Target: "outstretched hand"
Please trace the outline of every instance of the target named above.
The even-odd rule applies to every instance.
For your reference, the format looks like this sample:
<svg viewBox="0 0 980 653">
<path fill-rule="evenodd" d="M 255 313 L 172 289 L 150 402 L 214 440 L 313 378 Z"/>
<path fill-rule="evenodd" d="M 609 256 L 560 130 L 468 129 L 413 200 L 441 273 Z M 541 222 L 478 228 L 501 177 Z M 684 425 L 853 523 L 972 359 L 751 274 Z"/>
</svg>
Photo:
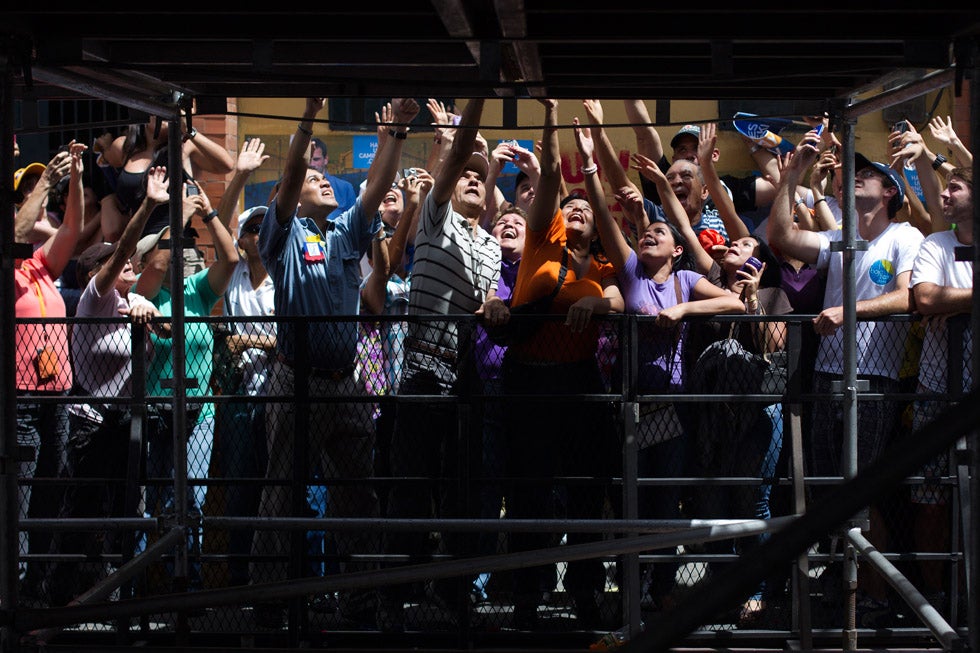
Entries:
<svg viewBox="0 0 980 653">
<path fill-rule="evenodd" d="M 238 157 L 236 164 L 236 171 L 243 173 L 250 173 L 255 171 L 271 157 L 264 154 L 264 143 L 258 138 L 253 138 L 246 141 Z"/>
<path fill-rule="evenodd" d="M 594 155 L 594 142 L 592 137 L 590 128 L 581 126 L 578 118 L 576 116 L 573 120 L 575 141 L 584 163 L 592 160 Z"/>
<path fill-rule="evenodd" d="M 146 198 L 158 204 L 164 204 L 169 202 L 169 198 L 167 174 L 167 167 L 160 166 L 148 169 L 146 176 L 147 185 Z"/>
</svg>

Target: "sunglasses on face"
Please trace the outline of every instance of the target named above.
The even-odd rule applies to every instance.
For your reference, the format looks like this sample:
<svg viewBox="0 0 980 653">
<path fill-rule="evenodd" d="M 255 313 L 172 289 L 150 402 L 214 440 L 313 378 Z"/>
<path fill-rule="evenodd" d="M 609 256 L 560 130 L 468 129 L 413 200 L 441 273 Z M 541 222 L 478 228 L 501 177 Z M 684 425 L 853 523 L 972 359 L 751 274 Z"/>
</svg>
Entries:
<svg viewBox="0 0 980 653">
<path fill-rule="evenodd" d="M 246 234 L 258 234 L 261 229 L 261 223 L 250 223 L 245 226 L 242 231 Z"/>
</svg>

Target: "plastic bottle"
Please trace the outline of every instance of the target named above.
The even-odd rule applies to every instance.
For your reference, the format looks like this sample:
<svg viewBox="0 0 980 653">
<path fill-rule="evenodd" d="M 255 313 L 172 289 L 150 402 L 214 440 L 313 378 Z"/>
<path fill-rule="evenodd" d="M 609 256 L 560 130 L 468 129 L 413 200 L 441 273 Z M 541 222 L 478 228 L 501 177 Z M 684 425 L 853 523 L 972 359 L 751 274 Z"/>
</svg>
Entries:
<svg viewBox="0 0 980 653">
<path fill-rule="evenodd" d="M 626 625 L 617 630 L 606 634 L 597 641 L 589 646 L 589 651 L 609 651 L 622 646 L 629 641 L 629 625 Z M 641 621 L 641 631 L 644 625 Z"/>
</svg>

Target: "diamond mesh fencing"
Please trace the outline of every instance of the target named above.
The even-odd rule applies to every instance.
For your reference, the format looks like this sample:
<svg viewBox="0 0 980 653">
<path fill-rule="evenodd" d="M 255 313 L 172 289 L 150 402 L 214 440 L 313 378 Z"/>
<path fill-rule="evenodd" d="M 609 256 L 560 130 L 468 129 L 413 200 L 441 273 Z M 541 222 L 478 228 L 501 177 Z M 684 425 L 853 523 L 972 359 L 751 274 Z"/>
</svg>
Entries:
<svg viewBox="0 0 980 653">
<path fill-rule="evenodd" d="M 521 344 L 500 345 L 473 319 L 380 318 L 376 321 L 288 320 L 294 344 L 288 357 L 271 348 L 243 346 L 225 319 L 186 320 L 183 381 L 174 379 L 172 340 L 121 321 L 111 329 L 89 319 L 62 324 L 19 322 L 19 334 L 31 352 L 63 343 L 53 358 L 74 371 L 74 383 L 53 391 L 24 391 L 18 395 L 20 602 L 28 607 L 63 606 L 96 587 L 95 602 L 178 594 L 166 609 L 72 625 L 68 631 L 241 632 L 259 637 L 330 632 L 453 632 L 464 638 L 507 632 L 606 632 L 627 623 L 626 597 L 639 602 L 645 621 L 682 603 L 688 593 L 766 541 L 767 534 L 650 548 L 638 554 L 638 576 L 615 545 L 625 534 L 672 531 L 700 520 L 761 519 L 794 514 L 793 447 L 804 461 L 807 501 L 816 501 L 844 476 L 843 349 L 829 340 L 807 348 L 808 316 L 692 319 L 671 330 L 639 316 L 616 316 L 593 324 L 594 354 L 583 361 L 557 321 L 539 326 L 554 346 L 544 364 L 520 357 Z M 968 388 L 972 348 L 965 319 L 926 324 L 903 317 L 881 320 L 860 336 L 857 469 L 885 454 L 890 444 L 930 421 Z M 955 450 L 929 464 L 869 512 L 871 538 L 951 622 L 965 622 L 958 466 L 965 458 Z M 753 592 L 702 627 L 704 631 L 755 630 L 785 636 L 792 627 L 794 600 L 791 568 L 773 569 Z M 844 626 L 840 533 L 829 533 L 811 547 L 808 591 L 814 628 Z M 858 627 L 914 626 L 914 618 L 893 590 L 862 570 Z M 342 349 L 353 329 L 358 337 L 351 365 L 316 368 L 317 351 Z M 606 543 L 605 553 L 562 560 L 562 548 Z M 186 533 L 186 547 L 155 547 L 175 525 Z M 112 582 L 126 563 L 140 566 L 127 583 Z M 648 521 L 636 531 L 617 526 L 626 517 Z M 883 375 L 883 360 L 901 370 L 895 379 Z M 330 583 L 358 571 L 363 582 Z M 185 601 L 197 593 L 215 601 Z"/>
</svg>

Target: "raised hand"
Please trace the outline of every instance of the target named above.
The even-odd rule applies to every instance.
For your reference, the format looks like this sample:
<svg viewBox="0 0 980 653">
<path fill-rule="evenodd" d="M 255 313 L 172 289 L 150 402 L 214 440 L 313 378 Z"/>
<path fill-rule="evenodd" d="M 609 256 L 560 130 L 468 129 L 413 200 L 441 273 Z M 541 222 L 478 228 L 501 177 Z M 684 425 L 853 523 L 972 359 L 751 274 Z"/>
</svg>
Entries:
<svg viewBox="0 0 980 653">
<path fill-rule="evenodd" d="M 169 198 L 167 174 L 167 168 L 162 166 L 160 167 L 151 167 L 146 174 L 147 187 L 146 194 L 146 198 L 158 204 L 164 204 L 168 202 Z"/>
<path fill-rule="evenodd" d="M 42 175 L 47 177 L 52 188 L 70 172 L 72 164 L 71 155 L 66 151 L 59 151 L 48 163 Z"/>
<path fill-rule="evenodd" d="M 631 169 L 638 171 L 640 175 L 655 183 L 659 181 L 667 182 L 665 175 L 659 167 L 654 161 L 643 155 L 638 153 L 631 154 Z"/>
<path fill-rule="evenodd" d="M 454 115 L 451 107 L 447 109 L 442 102 L 429 97 L 426 104 L 427 108 L 432 116 L 434 125 L 449 125 L 453 124 L 452 117 Z"/>
<path fill-rule="evenodd" d="M 375 111 L 376 127 L 379 149 L 387 140 L 389 136 L 388 132 L 394 120 L 394 114 L 391 102 L 388 102 L 382 105 L 380 114 Z"/>
<path fill-rule="evenodd" d="M 596 99 L 587 99 L 583 101 L 583 106 L 590 124 L 595 125 L 601 125 L 603 122 L 604 115 L 602 106 L 600 101 Z"/>
<path fill-rule="evenodd" d="M 931 134 L 937 141 L 949 147 L 955 142 L 959 140 L 957 134 L 953 128 L 951 119 L 948 115 L 944 123 L 942 116 L 935 116 L 928 124 Z"/>
<path fill-rule="evenodd" d="M 589 128 L 581 126 L 578 117 L 573 118 L 575 141 L 584 162 L 592 161 L 594 153 L 594 142 Z"/>
<path fill-rule="evenodd" d="M 420 105 L 412 98 L 392 98 L 391 105 L 397 123 L 403 125 L 407 125 L 420 113 Z"/>
<path fill-rule="evenodd" d="M 71 173 L 79 178 L 84 170 L 84 161 L 82 155 L 88 148 L 88 145 L 71 140 L 68 146 L 69 150 Z"/>
<path fill-rule="evenodd" d="M 920 157 L 925 150 L 924 140 L 921 134 L 917 132 L 911 122 L 906 121 L 908 126 L 908 130 L 904 132 L 897 131 L 890 133 L 888 139 L 893 151 L 891 157 L 893 166 L 900 165 L 904 160 L 913 161 Z"/>
<path fill-rule="evenodd" d="M 831 150 L 824 150 L 820 155 L 818 160 L 815 165 L 810 177 L 810 187 L 818 189 L 820 192 L 824 192 L 824 184 L 829 174 L 838 164 L 838 160 L 836 154 Z M 779 157 L 779 166 L 780 172 L 786 167 L 786 161 L 783 157 Z"/>
<path fill-rule="evenodd" d="M 264 143 L 258 138 L 253 138 L 246 141 L 238 157 L 236 164 L 236 172 L 249 173 L 253 172 L 269 159 L 269 155 L 264 155 Z"/>
<path fill-rule="evenodd" d="M 304 116 L 308 118 L 314 118 L 324 107 L 326 98 L 320 98 L 310 97 L 312 98 L 307 98 Z"/>
<path fill-rule="evenodd" d="M 614 197 L 621 207 L 625 216 L 633 224 L 638 224 L 638 221 L 643 218 L 645 211 L 642 197 L 635 187 L 631 186 L 627 186 L 614 191 Z"/>
<path fill-rule="evenodd" d="M 710 164 L 713 163 L 713 156 L 717 143 L 717 125 L 714 123 L 707 123 L 700 126 L 700 134 L 698 144 L 698 154 L 699 160 L 702 164 L 706 163 Z"/>
</svg>

